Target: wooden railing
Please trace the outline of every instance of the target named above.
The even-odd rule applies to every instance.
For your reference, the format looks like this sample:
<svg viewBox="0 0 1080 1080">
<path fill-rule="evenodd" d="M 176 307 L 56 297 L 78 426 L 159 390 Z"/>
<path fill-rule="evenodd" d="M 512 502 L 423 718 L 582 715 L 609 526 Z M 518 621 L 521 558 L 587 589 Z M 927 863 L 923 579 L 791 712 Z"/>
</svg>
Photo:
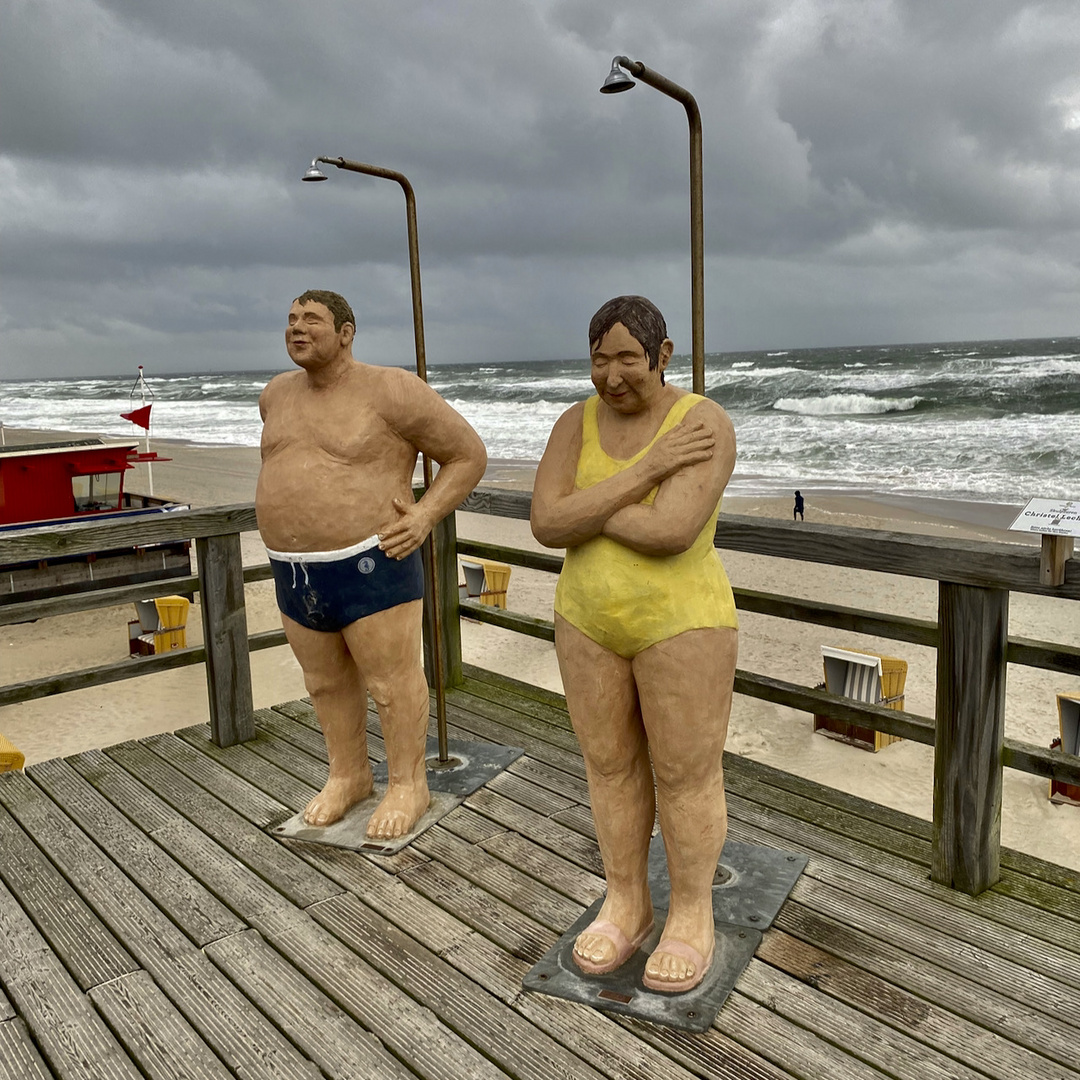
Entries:
<svg viewBox="0 0 1080 1080">
<path fill-rule="evenodd" d="M 976 895 L 998 878 L 1003 766 L 1080 785 L 1080 757 L 1004 738 L 1006 664 L 1019 664 L 1080 675 L 1080 648 L 1008 636 L 1008 604 L 1011 591 L 1080 601 L 1080 559 L 1068 562 L 1062 586 L 1041 585 L 1039 551 L 1033 548 L 820 525 L 783 523 L 723 514 L 717 526 L 717 547 L 779 558 L 885 572 L 938 581 L 939 599 L 937 622 L 874 613 L 779 595 L 735 589 L 738 609 L 932 647 L 938 651 L 935 718 L 855 702 L 826 692 L 739 669 L 735 692 L 935 746 L 933 879 Z M 196 663 L 206 663 L 212 737 L 222 747 L 254 736 L 249 652 L 286 643 L 282 630 L 247 635 L 243 584 L 270 577 L 268 566 L 242 567 L 239 534 L 256 529 L 253 505 L 245 504 L 140 519 L 29 530 L 0 537 L 0 564 L 186 539 L 195 540 L 199 575 L 0 606 L 0 625 L 117 604 L 171 592 L 199 591 L 205 645 L 0 687 L 0 706 Z M 456 558 L 442 558 L 437 584 L 444 615 L 438 642 L 425 618 L 425 653 L 430 674 L 432 649 L 440 648 L 448 686 L 462 681 L 460 614 L 534 637 L 554 640 L 552 622 L 459 599 Z M 453 515 L 438 526 L 435 537 L 441 553 L 456 552 L 558 573 L 561 557 L 457 538 Z M 477 490 L 461 509 L 511 518 L 528 518 L 529 494 Z"/>
</svg>

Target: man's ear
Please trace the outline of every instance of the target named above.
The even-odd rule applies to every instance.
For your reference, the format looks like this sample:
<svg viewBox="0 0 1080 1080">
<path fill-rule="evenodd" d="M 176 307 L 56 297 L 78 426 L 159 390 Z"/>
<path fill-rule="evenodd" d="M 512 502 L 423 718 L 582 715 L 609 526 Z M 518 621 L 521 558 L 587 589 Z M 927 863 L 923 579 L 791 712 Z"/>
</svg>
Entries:
<svg viewBox="0 0 1080 1080">
<path fill-rule="evenodd" d="M 355 337 L 355 326 L 349 322 L 343 324 L 341 332 L 343 337 L 343 345 L 346 347 L 350 347 Z"/>
</svg>

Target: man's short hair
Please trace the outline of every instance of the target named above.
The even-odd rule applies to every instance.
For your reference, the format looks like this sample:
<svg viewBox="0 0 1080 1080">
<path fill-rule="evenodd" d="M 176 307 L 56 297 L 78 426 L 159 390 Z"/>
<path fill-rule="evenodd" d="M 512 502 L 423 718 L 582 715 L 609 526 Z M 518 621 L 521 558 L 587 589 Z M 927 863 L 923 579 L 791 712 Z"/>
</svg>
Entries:
<svg viewBox="0 0 1080 1080">
<path fill-rule="evenodd" d="M 339 333 L 347 322 L 356 328 L 356 321 L 352 310 L 348 302 L 340 295 L 334 292 L 325 290 L 308 290 L 293 300 L 304 306 L 311 302 L 319 303 L 325 306 L 332 314 L 334 321 L 334 330 Z"/>
<path fill-rule="evenodd" d="M 664 317 L 654 304 L 645 297 L 637 295 L 624 295 L 609 300 L 594 314 L 589 326 L 589 344 L 591 352 L 616 323 L 621 323 L 641 345 L 648 359 L 650 370 L 655 370 L 659 363 L 660 346 L 668 336 Z"/>
</svg>

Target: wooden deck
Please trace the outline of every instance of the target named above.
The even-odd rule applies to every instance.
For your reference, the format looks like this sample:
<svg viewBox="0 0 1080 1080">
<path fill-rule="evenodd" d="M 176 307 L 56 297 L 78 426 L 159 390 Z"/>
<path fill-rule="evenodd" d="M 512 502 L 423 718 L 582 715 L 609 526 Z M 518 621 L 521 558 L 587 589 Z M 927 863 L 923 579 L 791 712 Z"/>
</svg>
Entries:
<svg viewBox="0 0 1080 1080">
<path fill-rule="evenodd" d="M 581 759 L 558 697 L 470 669 L 464 687 L 449 692 L 450 736 L 524 747 L 526 755 L 396 857 L 381 857 L 268 837 L 265 830 L 303 806 L 326 777 L 325 751 L 310 705 L 295 701 L 256 713 L 257 739 L 222 751 L 198 727 L 41 764 L 0 778 L 0 1078 L 261 1077 L 591 1078 L 595 1077 L 850 1080 L 857 1078 L 1080 1078 L 1080 882 L 1071 871 L 1006 851 L 1001 882 L 976 900 L 929 882 L 930 824 L 734 756 L 727 767 L 732 838 L 809 853 L 809 865 L 710 1032 L 699 1036 L 611 1018 L 589 1008 L 521 991 L 522 976 L 603 888 Z M 372 756 L 383 751 L 373 724 Z"/>
</svg>

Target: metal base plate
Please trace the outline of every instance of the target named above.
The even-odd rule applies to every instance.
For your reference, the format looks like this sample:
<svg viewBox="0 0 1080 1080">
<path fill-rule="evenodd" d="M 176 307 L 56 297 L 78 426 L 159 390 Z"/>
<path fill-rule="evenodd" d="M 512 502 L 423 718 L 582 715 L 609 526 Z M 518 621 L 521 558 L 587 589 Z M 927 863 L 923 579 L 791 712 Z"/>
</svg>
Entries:
<svg viewBox="0 0 1080 1080">
<path fill-rule="evenodd" d="M 761 931 L 770 925 L 808 861 L 807 856 L 728 840 L 721 856 L 713 898 L 716 938 L 713 962 L 701 984 L 687 992 L 671 994 L 646 989 L 641 981 L 647 959 L 659 940 L 671 895 L 662 838 L 656 835 L 650 845 L 649 872 L 656 924 L 652 933 L 635 955 L 615 971 L 603 976 L 587 976 L 574 963 L 571 950 L 576 937 L 597 915 L 604 899 L 596 900 L 523 979 L 523 988 L 671 1027 L 693 1031 L 707 1031 L 761 941 Z"/>
<path fill-rule="evenodd" d="M 385 793 L 385 784 L 376 784 L 373 794 L 352 807 L 341 820 L 326 826 L 313 826 L 304 821 L 302 812 L 269 829 L 270 834 L 278 838 L 296 839 L 377 854 L 395 854 L 463 802 L 464 796 L 432 790 L 429 808 L 410 833 L 392 840 L 378 840 L 367 837 L 366 831 L 369 820 Z"/>
<path fill-rule="evenodd" d="M 806 855 L 735 841 L 728 839 L 722 851 L 713 888 L 713 910 L 715 923 L 747 927 L 763 931 L 770 926 L 809 861 Z M 670 884 L 662 835 L 652 837 L 649 853 L 649 880 L 654 906 L 667 908 L 670 902 Z"/>
<path fill-rule="evenodd" d="M 524 752 L 522 748 L 500 746 L 492 743 L 457 740 L 448 740 L 448 761 L 445 765 L 438 762 L 438 739 L 429 738 L 426 752 L 428 785 L 432 792 L 440 791 L 467 797 L 503 771 Z M 376 784 L 387 782 L 387 765 L 385 761 L 372 765 Z"/>
<path fill-rule="evenodd" d="M 603 1010 L 689 1031 L 705 1031 L 710 1027 L 739 976 L 748 964 L 762 939 L 759 931 L 739 927 L 717 925 L 713 961 L 702 982 L 691 990 L 672 994 L 650 990 L 642 984 L 646 961 L 659 940 L 667 912 L 658 908 L 654 911 L 656 923 L 653 931 L 636 953 L 618 969 L 605 975 L 595 976 L 584 975 L 572 958 L 573 944 L 579 933 L 595 919 L 603 901 L 601 897 L 579 918 L 523 980 L 524 988 L 588 1005 Z"/>
<path fill-rule="evenodd" d="M 431 799 L 430 806 L 411 832 L 393 840 L 375 840 L 366 836 L 367 824 L 386 791 L 387 765 L 383 762 L 373 765 L 375 787 L 371 796 L 351 808 L 341 820 L 327 826 L 313 826 L 304 821 L 302 812 L 267 830 L 275 837 L 297 839 L 376 854 L 393 854 L 405 847 L 524 753 L 521 748 L 505 747 L 490 743 L 453 740 L 448 742 L 448 761 L 446 765 L 438 763 L 438 741 L 429 738 L 427 749 L 427 776 Z"/>
</svg>

